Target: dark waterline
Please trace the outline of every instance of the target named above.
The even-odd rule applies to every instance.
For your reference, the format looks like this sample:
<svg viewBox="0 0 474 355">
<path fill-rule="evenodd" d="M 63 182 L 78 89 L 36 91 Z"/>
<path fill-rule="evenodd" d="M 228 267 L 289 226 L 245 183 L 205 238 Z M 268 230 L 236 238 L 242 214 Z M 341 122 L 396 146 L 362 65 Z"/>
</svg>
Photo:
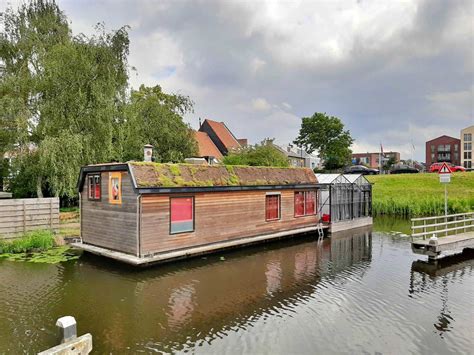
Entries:
<svg viewBox="0 0 474 355">
<path fill-rule="evenodd" d="M 139 271 L 97 257 L 85 256 L 79 260 L 55 265 L 0 261 L 0 353 L 34 353 L 56 344 L 55 320 L 64 315 L 73 315 L 78 322 L 78 334 L 89 332 L 93 335 L 95 353 L 174 352 L 216 353 L 266 353 L 270 354 L 297 353 L 471 353 L 474 345 L 474 260 L 472 255 L 462 255 L 445 259 L 436 266 L 422 261 L 411 252 L 408 239 L 383 232 L 360 231 L 317 243 L 314 238 L 294 239 Z"/>
</svg>

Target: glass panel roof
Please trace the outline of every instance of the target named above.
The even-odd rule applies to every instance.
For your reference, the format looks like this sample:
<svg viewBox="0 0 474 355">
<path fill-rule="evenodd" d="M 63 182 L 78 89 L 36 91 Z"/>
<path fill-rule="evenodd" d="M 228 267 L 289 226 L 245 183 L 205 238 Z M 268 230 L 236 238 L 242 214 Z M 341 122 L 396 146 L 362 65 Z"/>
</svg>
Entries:
<svg viewBox="0 0 474 355">
<path fill-rule="evenodd" d="M 325 185 L 334 184 L 348 184 L 349 182 L 345 177 L 344 175 L 340 174 L 316 174 L 316 178 L 317 178 L 319 184 L 327 184 Z"/>
</svg>

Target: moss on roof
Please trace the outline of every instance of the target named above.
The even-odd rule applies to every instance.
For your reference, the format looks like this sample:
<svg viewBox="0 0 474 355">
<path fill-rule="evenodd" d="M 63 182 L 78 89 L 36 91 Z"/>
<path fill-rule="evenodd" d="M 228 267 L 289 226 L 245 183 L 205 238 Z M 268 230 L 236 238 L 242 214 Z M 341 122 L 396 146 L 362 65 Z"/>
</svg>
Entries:
<svg viewBox="0 0 474 355">
<path fill-rule="evenodd" d="M 316 184 L 317 180 L 314 174 L 310 169 L 304 168 L 251 167 L 249 166 L 229 166 L 219 165 L 215 166 L 184 164 L 165 164 L 142 162 L 132 162 L 130 165 L 137 184 L 137 188 L 168 187 L 202 187 L 225 186 L 251 186 L 309 184 Z"/>
</svg>

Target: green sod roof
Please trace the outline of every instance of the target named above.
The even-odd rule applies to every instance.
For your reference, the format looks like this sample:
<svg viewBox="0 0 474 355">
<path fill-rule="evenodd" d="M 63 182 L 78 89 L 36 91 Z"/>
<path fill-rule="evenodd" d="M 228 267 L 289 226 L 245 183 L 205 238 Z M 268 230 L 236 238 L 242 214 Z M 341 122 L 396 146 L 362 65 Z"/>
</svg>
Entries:
<svg viewBox="0 0 474 355">
<path fill-rule="evenodd" d="M 138 162 L 131 162 L 130 167 L 138 188 L 185 187 L 241 186 L 249 186 L 317 184 L 317 180 L 312 170 L 305 168 L 286 168 L 214 165 L 216 166 L 184 164 L 166 164 Z"/>
</svg>

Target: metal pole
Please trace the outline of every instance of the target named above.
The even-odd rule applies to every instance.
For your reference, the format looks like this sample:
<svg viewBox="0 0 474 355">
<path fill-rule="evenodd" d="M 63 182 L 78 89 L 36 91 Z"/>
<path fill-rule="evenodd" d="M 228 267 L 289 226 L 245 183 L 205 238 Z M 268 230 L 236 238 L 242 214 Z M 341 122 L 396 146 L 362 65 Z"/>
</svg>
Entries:
<svg viewBox="0 0 474 355">
<path fill-rule="evenodd" d="M 449 215 L 448 214 L 448 210 L 447 205 L 448 207 L 447 200 L 448 202 L 447 188 L 447 184 L 445 184 L 445 216 Z"/>
<path fill-rule="evenodd" d="M 447 218 L 448 212 L 447 203 L 448 199 L 447 190 L 447 184 L 445 184 L 445 227 L 446 231 L 445 233 L 446 237 L 448 234 L 448 230 L 447 232 L 448 226 L 447 221 L 448 223 L 448 216 Z"/>
</svg>

